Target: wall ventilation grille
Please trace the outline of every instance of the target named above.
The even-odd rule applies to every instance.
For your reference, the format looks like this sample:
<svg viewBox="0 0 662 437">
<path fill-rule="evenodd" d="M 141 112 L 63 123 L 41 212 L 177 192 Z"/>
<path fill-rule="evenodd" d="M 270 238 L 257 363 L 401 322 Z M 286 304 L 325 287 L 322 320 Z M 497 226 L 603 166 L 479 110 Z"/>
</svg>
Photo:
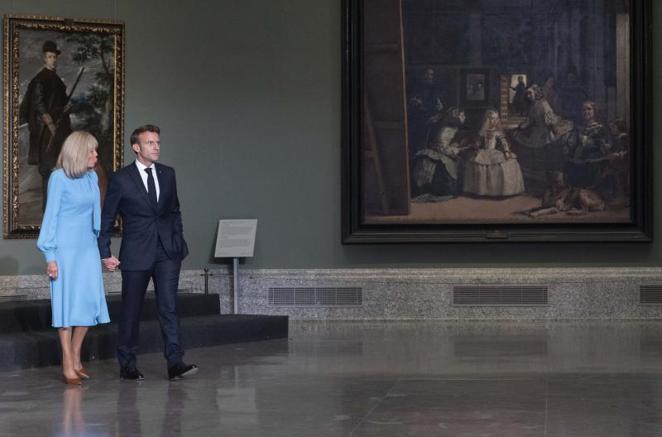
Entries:
<svg viewBox="0 0 662 437">
<path fill-rule="evenodd" d="M 316 287 L 304 288 L 282 287 L 275 287 L 268 290 L 269 305 L 284 306 L 362 306 L 362 288 L 354 287 L 334 287 L 322 288 Z"/>
<path fill-rule="evenodd" d="M 658 305 L 662 304 L 662 284 L 655 285 L 640 285 L 640 304 Z"/>
<path fill-rule="evenodd" d="M 453 304 L 458 305 L 481 306 L 479 305 L 492 306 L 496 305 L 511 306 L 523 306 L 548 305 L 548 286 L 521 286 L 495 285 L 493 286 L 457 286 L 453 287 Z"/>
</svg>

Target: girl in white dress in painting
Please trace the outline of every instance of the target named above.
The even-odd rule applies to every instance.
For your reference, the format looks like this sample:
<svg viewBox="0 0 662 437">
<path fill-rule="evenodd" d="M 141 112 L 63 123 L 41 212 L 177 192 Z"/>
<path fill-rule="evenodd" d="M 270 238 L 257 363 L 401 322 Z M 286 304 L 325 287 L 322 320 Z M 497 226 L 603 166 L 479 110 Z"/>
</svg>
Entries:
<svg viewBox="0 0 662 437">
<path fill-rule="evenodd" d="M 495 110 L 487 110 L 479 134 L 479 150 L 466 162 L 463 183 L 465 192 L 479 196 L 498 197 L 514 196 L 524 192 L 524 182 L 521 170 L 516 156 L 511 150 L 501 126 L 499 115 Z"/>
</svg>

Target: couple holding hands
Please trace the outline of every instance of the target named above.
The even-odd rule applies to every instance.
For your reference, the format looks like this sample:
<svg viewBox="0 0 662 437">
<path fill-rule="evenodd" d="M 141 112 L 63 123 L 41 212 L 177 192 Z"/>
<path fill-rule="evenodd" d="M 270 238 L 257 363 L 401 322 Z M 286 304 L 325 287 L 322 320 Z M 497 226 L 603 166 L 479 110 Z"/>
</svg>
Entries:
<svg viewBox="0 0 662 437">
<path fill-rule="evenodd" d="M 56 166 L 49 179 L 46 206 L 37 245 L 46 258 L 51 291 L 52 324 L 58 331 L 62 354 L 63 379 L 68 384 L 80 385 L 82 380 L 91 377 L 82 365 L 80 355 L 83 341 L 89 327 L 110 321 L 104 291 L 101 263 L 111 272 L 121 266 L 122 282 L 122 310 L 118 325 L 117 356 L 120 366 L 120 379 L 141 380 L 145 378 L 136 366 L 140 317 L 145 294 L 150 278 L 154 283 L 156 300 L 168 369 L 168 377 L 172 380 L 193 375 L 198 371 L 197 365 L 183 363 L 184 352 L 179 341 L 179 327 L 176 306 L 176 296 L 182 259 L 189 253 L 184 239 L 174 169 L 158 163 L 160 151 L 160 129 L 153 125 L 145 125 L 133 130 L 130 140 L 137 161 L 118 171 L 110 181 L 102 210 L 97 176 L 94 170 L 97 160 L 97 140 L 89 132 L 77 131 L 69 135 L 63 144 Z M 118 260 L 110 251 L 112 228 L 118 213 L 123 220 L 123 236 Z"/>
</svg>

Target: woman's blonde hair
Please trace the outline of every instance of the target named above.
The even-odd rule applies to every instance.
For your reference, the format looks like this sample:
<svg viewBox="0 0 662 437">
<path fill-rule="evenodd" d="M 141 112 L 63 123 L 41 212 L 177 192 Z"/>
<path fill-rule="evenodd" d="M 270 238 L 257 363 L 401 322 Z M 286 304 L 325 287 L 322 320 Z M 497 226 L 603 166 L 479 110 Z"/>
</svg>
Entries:
<svg viewBox="0 0 662 437">
<path fill-rule="evenodd" d="M 82 176 L 89 170 L 88 165 L 88 159 L 89 153 L 97 148 L 98 143 L 95 137 L 90 133 L 83 131 L 73 131 L 65 140 L 57 160 L 56 168 L 62 168 L 69 178 L 77 178 Z"/>
</svg>

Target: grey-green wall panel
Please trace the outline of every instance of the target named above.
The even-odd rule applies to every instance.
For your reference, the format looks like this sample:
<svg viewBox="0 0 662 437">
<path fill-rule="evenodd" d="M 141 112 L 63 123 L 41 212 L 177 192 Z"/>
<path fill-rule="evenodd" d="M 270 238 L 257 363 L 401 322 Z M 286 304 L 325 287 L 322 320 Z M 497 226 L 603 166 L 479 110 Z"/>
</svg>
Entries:
<svg viewBox="0 0 662 437">
<path fill-rule="evenodd" d="M 125 139 L 134 127 L 148 121 L 162 126 L 162 162 L 176 167 L 187 240 L 192 252 L 183 267 L 196 269 L 210 263 L 218 218 L 259 218 L 255 257 L 245 264 L 255 268 L 287 268 L 483 266 L 538 266 L 659 265 L 662 259 L 662 244 L 537 244 L 345 246 L 340 245 L 340 0 L 253 0 L 183 1 L 167 0 L 70 1 L 0 0 L 0 12 L 77 17 L 116 19 L 126 22 L 126 90 Z M 41 272 L 44 268 L 34 240 L 0 240 L 0 275 Z M 662 73 L 659 60 L 654 62 L 654 118 L 660 114 Z M 662 59 L 662 33 L 654 30 L 653 59 Z M 662 5 L 654 3 L 654 22 L 662 23 Z M 655 217 L 660 217 L 660 189 L 656 189 Z M 125 162 L 132 160 L 132 150 L 125 146 Z M 655 168 L 662 166 L 660 154 L 655 154 Z M 660 236 L 661 226 L 655 225 L 655 234 Z M 660 134 L 657 129 L 654 134 L 655 145 Z"/>
</svg>

